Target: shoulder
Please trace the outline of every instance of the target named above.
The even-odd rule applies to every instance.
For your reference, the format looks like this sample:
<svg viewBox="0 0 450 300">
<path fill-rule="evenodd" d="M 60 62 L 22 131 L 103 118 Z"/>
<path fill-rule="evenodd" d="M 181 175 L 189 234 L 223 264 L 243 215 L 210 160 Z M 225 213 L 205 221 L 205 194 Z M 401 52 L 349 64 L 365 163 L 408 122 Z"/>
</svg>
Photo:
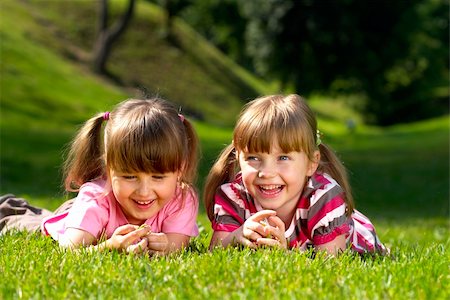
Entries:
<svg viewBox="0 0 450 300">
<path fill-rule="evenodd" d="M 106 181 L 104 180 L 94 180 L 96 181 L 92 181 L 84 183 L 80 188 L 79 193 L 91 193 L 95 194 L 100 193 L 104 193 L 107 189 L 106 185 L 107 185 Z"/>
<path fill-rule="evenodd" d="M 216 193 L 216 200 L 222 199 L 228 202 L 232 202 L 237 204 L 238 206 L 243 207 L 248 206 L 245 204 L 249 201 L 250 197 L 242 181 L 241 175 L 242 174 L 238 173 L 233 181 L 228 183 L 222 184 L 218 189 Z"/>
<path fill-rule="evenodd" d="M 335 187 L 340 187 L 336 180 L 326 173 L 319 173 L 317 172 L 313 174 L 314 175 L 310 178 L 309 185 L 314 189 L 327 189 Z"/>
<path fill-rule="evenodd" d="M 311 204 L 312 205 L 317 201 L 324 196 L 330 197 L 332 198 L 343 193 L 343 189 L 341 187 L 329 174 L 325 173 L 315 173 L 308 182 L 304 192 L 303 197 L 310 198 Z"/>
<path fill-rule="evenodd" d="M 299 208 L 309 211 L 308 215 L 314 214 L 319 211 L 324 212 L 331 210 L 339 206 L 343 206 L 345 209 L 345 201 L 343 189 L 340 186 L 331 176 L 325 173 L 316 173 L 308 180 L 306 187 L 305 187 L 298 205 Z"/>
</svg>

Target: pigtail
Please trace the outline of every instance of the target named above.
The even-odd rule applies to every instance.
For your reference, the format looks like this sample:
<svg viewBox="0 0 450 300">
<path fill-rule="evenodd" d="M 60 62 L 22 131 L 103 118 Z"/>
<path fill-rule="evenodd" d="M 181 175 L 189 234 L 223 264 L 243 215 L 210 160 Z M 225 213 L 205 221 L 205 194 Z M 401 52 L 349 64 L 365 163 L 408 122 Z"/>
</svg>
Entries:
<svg viewBox="0 0 450 300">
<path fill-rule="evenodd" d="M 224 149 L 222 151 L 218 158 L 212 167 L 206 179 L 205 184 L 204 195 L 203 195 L 205 207 L 209 219 L 212 220 L 214 216 L 213 205 L 214 207 L 214 198 L 217 188 L 224 183 L 229 182 L 233 179 L 235 175 L 236 165 L 236 157 L 234 145 L 230 144 Z"/>
<path fill-rule="evenodd" d="M 68 154 L 63 166 L 64 184 L 66 191 L 73 192 L 78 191 L 81 185 L 86 182 L 104 175 L 104 163 L 103 154 L 104 150 L 101 131 L 104 115 L 102 112 L 87 121 L 81 128 L 72 142 L 70 146 Z"/>
<path fill-rule="evenodd" d="M 347 209 L 346 213 L 349 217 L 353 213 L 354 207 L 353 196 L 346 169 L 333 150 L 323 143 L 322 142 L 319 146 L 321 156 L 319 168 L 319 171 L 324 172 L 328 174 L 335 179 L 344 191 L 345 195 L 345 200 L 347 205 Z"/>
<path fill-rule="evenodd" d="M 187 181 L 191 186 L 195 182 L 197 174 L 197 168 L 199 153 L 200 152 L 199 147 L 199 141 L 195 129 L 189 121 L 183 117 L 182 121 L 187 135 L 188 143 L 188 147 L 187 156 L 185 159 L 183 168 L 184 170 L 183 181 Z"/>
</svg>

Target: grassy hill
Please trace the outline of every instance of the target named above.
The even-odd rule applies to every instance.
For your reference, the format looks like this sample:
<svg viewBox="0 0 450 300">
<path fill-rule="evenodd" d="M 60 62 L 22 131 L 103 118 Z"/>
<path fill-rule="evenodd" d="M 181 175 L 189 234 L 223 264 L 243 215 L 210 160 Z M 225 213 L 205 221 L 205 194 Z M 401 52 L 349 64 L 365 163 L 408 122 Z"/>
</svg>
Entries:
<svg viewBox="0 0 450 300">
<path fill-rule="evenodd" d="M 158 7 L 144 1 L 137 1 L 134 17 L 124 34 L 114 46 L 107 67 L 112 76 L 111 81 L 125 90 L 131 96 L 141 96 L 139 88 L 143 87 L 152 95 L 160 95 L 180 105 L 184 111 L 210 123 L 230 125 L 234 123 L 234 117 L 245 100 L 265 92 L 266 86 L 230 60 L 198 35 L 181 21 L 175 21 L 172 37 L 169 41 L 162 32 L 164 15 Z M 54 52 L 84 69 L 88 69 L 96 32 L 98 2 L 92 1 L 22 1 L 20 7 L 16 4 L 9 6 L 26 11 L 23 15 L 34 26 L 26 28 L 27 39 L 36 44 L 45 45 Z M 126 1 L 110 1 L 111 15 L 111 22 L 114 22 L 123 11 Z"/>
</svg>

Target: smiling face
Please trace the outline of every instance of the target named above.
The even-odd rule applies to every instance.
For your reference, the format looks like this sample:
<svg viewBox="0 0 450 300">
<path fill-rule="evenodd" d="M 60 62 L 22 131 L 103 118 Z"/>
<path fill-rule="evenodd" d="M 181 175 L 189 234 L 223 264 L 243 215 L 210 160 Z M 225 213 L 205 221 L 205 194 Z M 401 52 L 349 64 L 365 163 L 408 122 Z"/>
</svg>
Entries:
<svg viewBox="0 0 450 300">
<path fill-rule="evenodd" d="M 239 154 L 239 161 L 243 182 L 247 190 L 257 202 L 265 209 L 275 210 L 279 216 L 291 216 L 291 215 L 302 192 L 307 177 L 312 175 L 317 168 L 318 163 L 310 161 L 305 153 L 293 151 L 285 154 L 278 145 L 272 145 L 270 153 L 259 152 L 253 153 L 241 151 Z M 318 160 L 318 150 L 314 157 Z"/>
<path fill-rule="evenodd" d="M 110 170 L 109 175 L 113 192 L 127 219 L 131 224 L 140 225 L 153 216 L 166 204 L 174 197 L 176 191 L 177 185 L 178 172 L 169 172 L 161 174 L 155 173 L 145 173 L 141 172 L 133 173 L 124 173 Z"/>
</svg>

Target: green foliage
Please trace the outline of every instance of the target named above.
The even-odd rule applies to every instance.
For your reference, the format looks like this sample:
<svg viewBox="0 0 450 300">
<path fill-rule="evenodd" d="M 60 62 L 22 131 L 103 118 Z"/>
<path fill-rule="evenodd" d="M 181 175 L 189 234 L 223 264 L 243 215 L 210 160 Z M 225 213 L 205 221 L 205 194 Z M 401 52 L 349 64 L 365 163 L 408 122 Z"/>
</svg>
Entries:
<svg viewBox="0 0 450 300">
<path fill-rule="evenodd" d="M 280 81 L 284 89 L 293 84 L 298 92 L 307 95 L 311 93 L 325 90 L 339 94 L 345 93 L 360 95 L 360 108 L 367 122 L 384 126 L 402 122 L 409 122 L 447 114 L 449 110 L 448 105 L 449 60 L 448 1 L 443 0 L 421 1 L 382 1 L 367 3 L 355 0 L 315 1 L 297 1 L 293 0 L 277 1 L 256 1 L 236 0 L 222 1 L 208 0 L 193 4 L 185 13 L 185 18 L 212 41 L 267 79 Z M 214 21 L 197 17 L 209 9 L 213 16 L 217 15 Z M 238 55 L 233 43 L 239 43 Z M 232 15 L 234 22 L 226 22 Z"/>
</svg>

